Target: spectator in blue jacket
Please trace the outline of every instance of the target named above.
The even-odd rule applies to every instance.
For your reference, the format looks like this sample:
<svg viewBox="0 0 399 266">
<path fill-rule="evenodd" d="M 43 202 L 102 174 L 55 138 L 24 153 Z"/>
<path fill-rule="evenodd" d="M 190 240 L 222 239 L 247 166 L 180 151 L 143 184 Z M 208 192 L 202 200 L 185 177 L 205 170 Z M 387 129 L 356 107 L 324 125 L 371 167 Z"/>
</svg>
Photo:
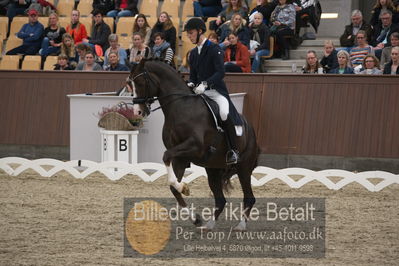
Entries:
<svg viewBox="0 0 399 266">
<path fill-rule="evenodd" d="M 31 9 L 28 13 L 29 17 L 29 23 L 23 25 L 21 29 L 17 34 L 17 37 L 23 40 L 23 44 L 7 52 L 7 55 L 14 55 L 18 54 L 33 55 L 37 54 L 41 47 L 44 29 L 43 25 L 38 21 L 38 13 L 35 9 Z"/>
<path fill-rule="evenodd" d="M 351 63 L 350 59 L 349 54 L 348 52 L 344 50 L 340 50 L 337 54 L 339 67 L 333 69 L 328 72 L 330 74 L 354 74 L 353 68 L 351 67 Z"/>
</svg>

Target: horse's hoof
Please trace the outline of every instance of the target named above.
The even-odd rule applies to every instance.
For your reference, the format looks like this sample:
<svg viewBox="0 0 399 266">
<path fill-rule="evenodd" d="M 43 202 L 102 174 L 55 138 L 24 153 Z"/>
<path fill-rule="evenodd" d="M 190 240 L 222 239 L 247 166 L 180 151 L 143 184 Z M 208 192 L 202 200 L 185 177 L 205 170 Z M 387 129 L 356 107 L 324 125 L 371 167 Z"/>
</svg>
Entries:
<svg viewBox="0 0 399 266">
<path fill-rule="evenodd" d="M 187 184 L 183 182 L 182 185 L 183 185 L 181 193 L 186 196 L 189 196 L 190 195 L 190 191 L 188 186 Z"/>
</svg>

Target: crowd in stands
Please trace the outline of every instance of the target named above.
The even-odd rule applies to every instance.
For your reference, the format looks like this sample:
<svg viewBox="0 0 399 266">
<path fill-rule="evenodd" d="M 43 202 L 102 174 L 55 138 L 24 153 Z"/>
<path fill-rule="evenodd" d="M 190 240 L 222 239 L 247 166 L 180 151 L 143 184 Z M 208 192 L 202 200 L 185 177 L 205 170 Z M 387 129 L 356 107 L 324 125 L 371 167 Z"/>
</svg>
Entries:
<svg viewBox="0 0 399 266">
<path fill-rule="evenodd" d="M 28 15 L 27 21 L 15 35 L 22 40 L 22 44 L 12 49 L 7 49 L 6 55 L 41 55 L 43 64 L 47 56 L 58 56 L 54 69 L 58 70 L 111 71 L 128 71 L 130 67 L 140 62 L 144 58 L 153 57 L 162 60 L 176 68 L 176 57 L 178 53 L 178 43 L 179 25 L 174 24 L 175 17 L 162 9 L 154 24 L 150 26 L 148 14 L 140 13 L 140 0 L 92 0 L 92 11 L 89 16 L 92 21 L 91 28 L 82 23 L 78 1 L 70 14 L 70 21 L 64 28 L 60 24 L 60 18 L 57 12 L 57 6 L 45 0 L 15 0 L 11 1 L 0 1 L 0 12 L 8 17 L 8 35 L 14 18 L 19 15 Z M 224 50 L 225 72 L 259 73 L 262 58 L 271 54 L 284 60 L 290 59 L 290 50 L 301 41 L 300 28 L 310 23 L 316 30 L 320 21 L 320 3 L 316 0 L 188 0 L 192 5 L 192 16 L 201 17 L 209 27 L 209 39 L 215 42 Z M 339 39 L 341 48 L 335 48 L 333 41 L 325 41 L 323 57 L 319 59 L 315 51 L 307 51 L 305 64 L 302 73 L 367 74 L 399 74 L 398 63 L 399 27 L 399 3 L 394 0 L 376 0 L 370 21 L 366 23 L 360 10 L 354 10 L 351 15 L 351 23 L 345 27 Z M 125 17 L 132 17 L 130 33 L 118 33 L 117 27 Z M 183 62 L 181 70 L 189 71 L 189 50 L 181 55 Z M 44 9 L 37 9 L 37 4 L 46 9 L 48 20 L 45 26 L 38 20 Z M 130 47 L 122 46 L 120 40 L 130 39 Z M 110 24 L 104 18 L 111 18 L 114 23 Z"/>
</svg>

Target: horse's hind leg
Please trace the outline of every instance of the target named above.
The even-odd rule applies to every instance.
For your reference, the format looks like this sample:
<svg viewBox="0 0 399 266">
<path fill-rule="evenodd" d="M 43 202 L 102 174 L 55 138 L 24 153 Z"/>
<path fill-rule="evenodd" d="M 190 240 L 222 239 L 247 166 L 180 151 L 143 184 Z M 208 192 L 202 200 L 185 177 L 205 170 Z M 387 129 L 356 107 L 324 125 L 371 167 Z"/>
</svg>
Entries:
<svg viewBox="0 0 399 266">
<path fill-rule="evenodd" d="M 246 166 L 241 165 L 239 169 L 237 174 L 238 174 L 239 179 L 243 192 L 244 196 L 243 200 L 244 206 L 244 215 L 241 219 L 240 223 L 233 229 L 236 231 L 242 231 L 246 230 L 246 224 L 250 215 L 251 210 L 256 201 L 255 197 L 252 190 L 251 184 L 251 180 L 252 168 L 250 168 Z"/>
<path fill-rule="evenodd" d="M 213 218 L 209 220 L 205 226 L 200 227 L 201 229 L 206 230 L 211 230 L 214 228 L 215 224 L 216 221 L 221 213 L 222 213 L 226 203 L 226 200 L 223 191 L 223 181 L 222 177 L 224 169 L 214 169 L 206 168 L 206 170 L 208 177 L 208 183 L 211 190 L 213 194 L 215 201 L 215 210 Z"/>
</svg>

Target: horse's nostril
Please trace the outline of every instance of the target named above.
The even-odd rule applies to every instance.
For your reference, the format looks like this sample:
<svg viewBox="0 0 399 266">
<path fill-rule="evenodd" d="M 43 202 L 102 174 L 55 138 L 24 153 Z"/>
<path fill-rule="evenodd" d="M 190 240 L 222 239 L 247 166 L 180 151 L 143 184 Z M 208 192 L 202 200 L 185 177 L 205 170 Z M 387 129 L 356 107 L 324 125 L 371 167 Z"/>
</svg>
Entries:
<svg viewBox="0 0 399 266">
<path fill-rule="evenodd" d="M 142 111 L 140 109 L 138 112 L 139 115 L 142 115 Z"/>
</svg>

